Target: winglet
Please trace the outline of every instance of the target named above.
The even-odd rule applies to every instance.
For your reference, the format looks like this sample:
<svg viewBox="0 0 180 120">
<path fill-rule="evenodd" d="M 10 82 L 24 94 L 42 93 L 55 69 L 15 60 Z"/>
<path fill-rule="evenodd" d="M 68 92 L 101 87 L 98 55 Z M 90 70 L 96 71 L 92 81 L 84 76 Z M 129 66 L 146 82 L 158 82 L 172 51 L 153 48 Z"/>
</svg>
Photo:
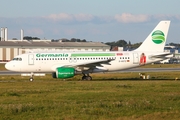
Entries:
<svg viewBox="0 0 180 120">
<path fill-rule="evenodd" d="M 170 24 L 170 21 L 160 21 L 159 23 L 149 35 L 145 40 L 140 46 L 140 47 L 133 51 L 147 51 L 162 52 L 164 51 L 164 47 L 166 42 L 168 32 Z"/>
</svg>

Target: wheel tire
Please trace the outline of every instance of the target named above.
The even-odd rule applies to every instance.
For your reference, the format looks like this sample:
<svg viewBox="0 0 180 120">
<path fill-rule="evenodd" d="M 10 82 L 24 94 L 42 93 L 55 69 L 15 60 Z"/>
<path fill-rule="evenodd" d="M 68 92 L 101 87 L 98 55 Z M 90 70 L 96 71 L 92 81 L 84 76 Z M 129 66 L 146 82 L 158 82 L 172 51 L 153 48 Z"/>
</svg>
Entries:
<svg viewBox="0 0 180 120">
<path fill-rule="evenodd" d="M 29 78 L 29 80 L 31 83 L 34 79 L 33 78 Z"/>
<path fill-rule="evenodd" d="M 92 80 L 92 77 L 90 76 L 86 76 L 86 80 Z"/>
<path fill-rule="evenodd" d="M 84 76 L 83 75 L 82 80 L 86 80 L 86 76 Z"/>
</svg>

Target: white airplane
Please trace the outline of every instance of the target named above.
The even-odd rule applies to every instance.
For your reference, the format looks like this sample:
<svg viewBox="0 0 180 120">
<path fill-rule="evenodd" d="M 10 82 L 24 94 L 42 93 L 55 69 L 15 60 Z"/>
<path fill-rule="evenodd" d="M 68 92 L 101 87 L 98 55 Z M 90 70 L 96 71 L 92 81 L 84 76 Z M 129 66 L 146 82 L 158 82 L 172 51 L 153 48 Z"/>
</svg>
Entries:
<svg viewBox="0 0 180 120">
<path fill-rule="evenodd" d="M 70 78 L 78 74 L 83 74 L 82 79 L 83 80 L 90 80 L 93 78 L 88 74 L 93 73 L 102 72 L 117 71 L 121 70 L 128 69 L 155 62 L 163 60 L 168 58 L 168 56 L 172 54 L 165 52 L 164 53 L 164 48 L 170 24 L 170 21 L 160 21 L 158 25 L 155 28 L 149 35 L 141 45 L 140 47 L 133 51 L 120 51 L 98 52 L 42 52 L 38 52 L 22 54 L 17 56 L 12 60 L 9 62 L 5 64 L 5 68 L 11 71 L 22 72 L 31 72 L 29 81 L 33 81 L 33 77 L 35 73 L 50 72 L 52 73 L 53 78 L 62 78 L 60 79 Z"/>
</svg>

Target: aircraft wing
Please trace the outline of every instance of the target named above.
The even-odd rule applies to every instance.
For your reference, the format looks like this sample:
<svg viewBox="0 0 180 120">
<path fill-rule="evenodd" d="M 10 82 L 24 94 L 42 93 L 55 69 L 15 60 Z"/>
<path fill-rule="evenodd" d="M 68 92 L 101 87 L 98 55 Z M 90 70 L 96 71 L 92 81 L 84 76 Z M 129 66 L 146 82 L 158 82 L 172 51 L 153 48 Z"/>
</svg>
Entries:
<svg viewBox="0 0 180 120">
<path fill-rule="evenodd" d="M 105 60 L 97 60 L 88 62 L 78 63 L 79 64 L 75 63 L 70 63 L 65 65 L 59 64 L 54 65 L 52 68 L 53 71 L 56 71 L 56 68 L 59 67 L 74 67 L 76 69 L 82 70 L 87 69 L 91 69 L 97 67 L 103 67 L 102 64 L 111 65 L 111 64 L 109 63 L 115 59 L 107 59 Z"/>
<path fill-rule="evenodd" d="M 81 64 L 83 63 L 79 64 L 70 65 L 70 67 L 74 67 L 78 66 L 83 67 L 90 67 L 94 66 L 94 67 L 98 66 L 102 67 L 101 63 L 102 64 L 112 65 L 109 63 L 109 62 L 115 59 L 110 59 L 106 60 L 101 60 L 90 62 L 85 63 Z M 68 66 L 69 66 L 69 65 L 68 64 Z"/>
</svg>

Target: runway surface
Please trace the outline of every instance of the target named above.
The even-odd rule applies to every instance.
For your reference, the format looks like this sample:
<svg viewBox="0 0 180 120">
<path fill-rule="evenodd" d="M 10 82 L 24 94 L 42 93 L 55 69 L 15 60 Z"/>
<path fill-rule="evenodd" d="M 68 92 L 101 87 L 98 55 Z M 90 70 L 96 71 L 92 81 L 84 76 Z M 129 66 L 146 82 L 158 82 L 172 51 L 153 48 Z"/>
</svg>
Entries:
<svg viewBox="0 0 180 120">
<path fill-rule="evenodd" d="M 172 71 L 180 71 L 180 68 L 134 68 L 132 69 L 125 70 L 119 71 L 115 71 L 118 72 L 162 72 L 165 71 L 163 72 Z M 8 71 L 0 71 L 0 75 L 19 75 L 23 73 Z"/>
</svg>

